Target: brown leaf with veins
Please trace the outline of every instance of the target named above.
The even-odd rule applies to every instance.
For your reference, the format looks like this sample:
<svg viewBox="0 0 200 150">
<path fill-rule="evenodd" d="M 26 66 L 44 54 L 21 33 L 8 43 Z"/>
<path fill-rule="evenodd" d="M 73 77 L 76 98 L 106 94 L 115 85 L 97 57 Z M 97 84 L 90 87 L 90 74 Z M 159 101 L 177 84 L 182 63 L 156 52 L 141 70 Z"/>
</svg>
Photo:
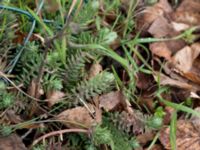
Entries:
<svg viewBox="0 0 200 150">
<path fill-rule="evenodd" d="M 176 138 L 176 142 L 177 150 L 199 150 L 200 146 L 200 132 L 194 127 L 193 123 L 187 120 L 179 120 L 177 121 Z M 169 127 L 167 128 L 163 128 L 160 133 L 160 137 L 159 138 L 162 144 L 167 150 L 171 150 L 170 141 L 170 129 Z"/>
<path fill-rule="evenodd" d="M 90 128 L 96 123 L 95 119 L 91 116 L 90 112 L 84 107 L 78 107 L 70 109 L 69 109 L 62 112 L 55 117 L 58 120 L 68 127 L 71 128 L 76 128 L 74 127 L 81 128 Z M 89 109 L 95 111 L 95 109 L 93 105 L 88 105 Z"/>
</svg>

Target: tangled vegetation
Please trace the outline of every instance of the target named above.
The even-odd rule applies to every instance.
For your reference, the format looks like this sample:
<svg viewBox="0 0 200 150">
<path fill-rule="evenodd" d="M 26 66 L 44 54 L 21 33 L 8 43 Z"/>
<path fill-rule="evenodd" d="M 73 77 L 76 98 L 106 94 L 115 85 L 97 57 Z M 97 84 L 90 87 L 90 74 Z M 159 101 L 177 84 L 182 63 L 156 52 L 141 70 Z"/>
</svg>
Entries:
<svg viewBox="0 0 200 150">
<path fill-rule="evenodd" d="M 164 27 L 155 23 L 157 18 L 165 16 L 175 27 L 177 22 L 166 17 L 170 13 L 181 10 L 181 1 L 173 0 L 133 0 L 129 1 L 123 0 L 36 0 L 1 0 L 0 5 L 0 127 L 1 136 L 10 142 L 12 136 L 16 136 L 20 139 L 17 146 L 10 143 L 11 149 L 24 149 L 43 150 L 47 149 L 94 150 L 113 150 L 152 149 L 158 147 L 162 149 L 175 149 L 181 145 L 175 143 L 178 123 L 178 118 L 193 118 L 200 115 L 198 111 L 194 110 L 199 104 L 193 100 L 198 99 L 199 83 L 197 77 L 181 70 L 181 61 L 173 64 L 177 57 L 178 51 L 166 51 L 169 42 L 180 42 L 178 50 L 180 50 L 185 46 L 198 47 L 199 29 L 198 23 L 194 25 L 190 22 L 189 27 L 172 32 L 168 31 L 173 27 L 167 27 L 167 35 Z M 155 11 L 154 15 L 159 8 L 163 16 L 144 16 L 147 11 Z M 170 145 L 169 147 L 163 139 L 168 134 L 167 127 L 171 129 L 168 137 Z M 192 58 L 192 63 L 200 57 L 196 52 Z M 154 46 L 153 44 L 162 44 L 161 52 L 158 45 Z M 154 23 L 156 27 L 162 31 L 155 30 Z M 198 62 L 190 65 L 198 66 Z M 172 45 L 170 50 L 177 46 Z M 1 139 L 0 144 L 5 149 L 2 144 Z"/>
</svg>

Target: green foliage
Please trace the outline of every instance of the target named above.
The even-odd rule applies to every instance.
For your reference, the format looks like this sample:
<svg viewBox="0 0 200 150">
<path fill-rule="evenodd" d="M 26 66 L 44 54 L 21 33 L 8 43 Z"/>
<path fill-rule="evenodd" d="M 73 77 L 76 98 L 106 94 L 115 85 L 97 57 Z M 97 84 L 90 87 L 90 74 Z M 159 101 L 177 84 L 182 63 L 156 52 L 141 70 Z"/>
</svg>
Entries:
<svg viewBox="0 0 200 150">
<path fill-rule="evenodd" d="M 135 143 L 137 143 L 134 138 L 130 138 L 130 136 L 117 128 L 116 127 L 112 122 L 111 120 L 105 117 L 103 120 L 103 124 L 102 127 L 106 127 L 110 132 L 112 136 L 112 140 L 114 144 L 114 150 L 132 150 L 134 148 L 138 147 L 138 144 Z M 135 146 L 137 147 L 134 147 Z"/>
<path fill-rule="evenodd" d="M 14 102 L 14 95 L 10 93 L 6 90 L 6 86 L 1 80 L 0 85 L 0 110 L 3 109 L 5 109 L 11 106 Z"/>
<path fill-rule="evenodd" d="M 84 71 L 85 64 L 88 60 L 87 55 L 88 57 L 87 53 L 83 52 L 78 52 L 77 54 L 70 56 L 72 57 L 67 60 L 67 65 L 64 70 L 63 72 L 64 76 L 64 82 L 66 87 L 68 91 L 76 86 L 79 81 L 83 78 L 85 69 Z"/>
<path fill-rule="evenodd" d="M 44 76 L 43 83 L 44 84 L 42 84 L 45 91 L 48 92 L 46 91 L 57 90 L 61 90 L 63 87 L 62 82 L 63 81 L 54 74 L 50 75 L 51 74 L 47 74 Z"/>
<path fill-rule="evenodd" d="M 107 28 L 103 28 L 101 29 L 95 34 L 93 34 L 93 33 L 89 31 L 82 32 L 77 36 L 79 37 L 73 37 L 73 39 L 72 40 L 77 43 L 86 44 L 92 44 L 107 45 L 112 43 L 117 37 L 117 33 L 112 31 Z"/>
<path fill-rule="evenodd" d="M 38 76 L 39 67 L 41 63 L 42 59 L 42 55 L 40 54 L 38 45 L 36 43 L 32 42 L 33 43 L 28 43 L 22 56 L 20 60 L 15 69 L 16 72 L 18 72 L 18 76 L 16 77 L 17 83 L 24 83 L 26 87 L 27 86 L 28 86 L 32 80 Z"/>
<path fill-rule="evenodd" d="M 37 145 L 33 147 L 33 150 L 45 150 L 46 148 L 47 147 L 41 144 L 39 145 Z"/>
<path fill-rule="evenodd" d="M 80 24 L 87 24 L 91 22 L 97 14 L 99 6 L 99 2 L 96 0 L 92 0 L 92 1 L 82 6 L 81 10 L 80 10 L 81 12 L 77 14 L 77 16 L 75 18 L 75 22 L 79 23 Z"/>
<path fill-rule="evenodd" d="M 81 98 L 84 99 L 90 99 L 92 97 L 96 96 L 105 92 L 107 92 L 112 89 L 112 86 L 114 82 L 114 75 L 111 73 L 105 71 L 101 73 L 96 75 L 96 76 L 92 78 L 87 81 L 88 80 L 85 80 L 79 83 L 76 88 L 72 89 L 72 91 L 75 97 Z"/>
<path fill-rule="evenodd" d="M 160 129 L 162 127 L 163 123 L 163 118 L 165 114 L 165 113 L 162 107 L 158 107 L 155 112 L 154 115 L 150 117 L 147 121 L 147 126 L 154 129 Z"/>
<path fill-rule="evenodd" d="M 2 136 L 7 136 L 11 134 L 12 132 L 12 128 L 10 126 L 6 126 L 2 125 L 0 127 L 0 132 Z"/>
<path fill-rule="evenodd" d="M 115 149 L 113 140 L 111 139 L 113 138 L 111 133 L 110 130 L 109 131 L 106 127 L 102 128 L 101 126 L 96 126 L 92 137 L 93 138 L 93 142 L 94 142 L 96 146 L 103 144 L 109 145 L 111 148 L 113 150 Z"/>
</svg>

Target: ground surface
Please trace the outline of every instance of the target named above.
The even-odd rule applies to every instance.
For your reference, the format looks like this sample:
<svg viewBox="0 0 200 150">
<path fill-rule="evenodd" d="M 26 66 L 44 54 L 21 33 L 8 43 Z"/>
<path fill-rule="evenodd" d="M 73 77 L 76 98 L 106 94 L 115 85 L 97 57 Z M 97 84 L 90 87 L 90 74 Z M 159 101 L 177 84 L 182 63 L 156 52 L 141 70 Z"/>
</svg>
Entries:
<svg viewBox="0 0 200 150">
<path fill-rule="evenodd" d="M 0 150 L 24 150 L 28 149 L 39 150 L 85 150 L 133 150 L 160 150 L 164 149 L 171 150 L 199 150 L 200 105 L 199 101 L 200 97 L 200 42 L 200 0 L 118 0 L 112 1 L 104 0 L 71 0 L 67 1 L 63 0 L 2 0 L 0 4 L 0 133 Z"/>
</svg>

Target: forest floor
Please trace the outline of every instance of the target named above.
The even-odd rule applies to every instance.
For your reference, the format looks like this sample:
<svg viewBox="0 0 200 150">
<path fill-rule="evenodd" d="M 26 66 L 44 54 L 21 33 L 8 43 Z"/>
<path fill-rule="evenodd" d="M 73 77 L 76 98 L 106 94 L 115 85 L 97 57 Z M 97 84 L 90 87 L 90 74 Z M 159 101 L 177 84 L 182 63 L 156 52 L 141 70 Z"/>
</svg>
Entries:
<svg viewBox="0 0 200 150">
<path fill-rule="evenodd" d="M 200 55 L 200 0 L 89 0 L 5 0 L 1 0 L 0 5 L 0 150 L 7 150 L 134 150 L 200 150 L 200 145 Z"/>
</svg>

